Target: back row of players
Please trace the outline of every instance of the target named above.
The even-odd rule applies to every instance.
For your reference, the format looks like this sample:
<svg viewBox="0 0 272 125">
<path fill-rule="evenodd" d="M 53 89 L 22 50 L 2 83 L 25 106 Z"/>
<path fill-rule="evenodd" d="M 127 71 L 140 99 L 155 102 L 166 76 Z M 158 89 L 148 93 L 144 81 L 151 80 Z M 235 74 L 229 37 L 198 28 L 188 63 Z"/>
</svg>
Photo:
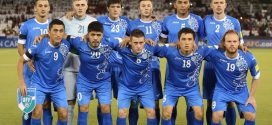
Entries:
<svg viewBox="0 0 272 125">
<path fill-rule="evenodd" d="M 244 113 L 245 124 L 255 124 L 255 102 L 254 95 L 259 74 L 258 66 L 253 56 L 249 52 L 245 53 L 237 50 L 238 45 L 243 43 L 240 25 L 237 19 L 225 14 L 225 9 L 227 5 L 225 0 L 212 0 L 210 5 L 213 10 L 213 15 L 208 15 L 203 20 L 198 16 L 189 12 L 190 0 L 175 0 L 176 13 L 165 18 L 163 22 L 155 20 L 152 16 L 153 5 L 151 0 L 139 0 L 140 18 L 132 21 L 125 17 L 121 16 L 121 0 L 109 0 L 107 6 L 109 16 L 101 16 L 96 19 L 86 14 L 87 6 L 87 0 L 73 0 L 74 15 L 71 20 L 66 17 L 61 18 L 62 21 L 56 20 L 48 21 L 48 15 L 50 8 L 48 0 L 37 0 L 34 9 L 36 13 L 34 18 L 29 20 L 22 25 L 18 43 L 18 50 L 21 57 L 18 67 L 21 94 L 25 95 L 26 87 L 35 87 L 37 91 L 37 104 L 30 120 L 23 120 L 23 124 L 41 124 L 41 116 L 43 116 L 43 122 L 47 125 L 52 124 L 52 118 L 50 101 L 53 101 L 58 110 L 59 119 L 57 124 L 72 124 L 74 106 L 77 98 L 79 106 L 78 124 L 87 124 L 88 118 L 89 101 L 92 97 L 92 91 L 96 92 L 99 103 L 97 114 L 99 124 L 112 124 L 110 111 L 111 97 L 111 88 L 113 88 L 114 96 L 118 101 L 118 112 L 117 125 L 126 124 L 126 118 L 129 107 L 129 121 L 130 125 L 137 124 L 138 116 L 138 105 L 139 101 L 144 107 L 147 115 L 147 124 L 160 124 L 160 116 L 159 101 L 163 96 L 162 124 L 175 124 L 176 114 L 176 104 L 179 97 L 184 96 L 187 103 L 187 124 L 203 124 L 203 103 L 200 93 L 198 80 L 202 59 L 207 60 L 204 67 L 203 90 L 203 98 L 208 100 L 206 116 L 208 124 L 220 124 L 225 110 L 227 124 L 232 125 L 236 122 L 235 106 L 233 102 L 237 104 L 239 111 Z M 166 57 L 168 61 L 164 92 L 164 97 L 162 93 L 159 59 L 152 54 L 161 57 Z M 206 40 L 208 46 L 218 46 L 222 38 L 222 51 L 207 47 L 200 47 L 197 51 L 193 51 L 194 44 L 201 40 Z M 144 39 L 157 42 L 177 43 L 180 49 L 168 45 L 156 46 L 145 45 Z M 252 82 L 252 88 L 249 95 L 247 88 L 246 75 L 248 68 L 254 78 Z M 31 46 L 36 36 L 49 33 L 50 37 L 42 40 L 39 44 Z M 129 41 L 129 47 L 118 47 L 121 42 Z M 62 39 L 64 32 L 68 35 L 67 40 Z M 86 39 L 74 38 L 70 36 L 82 37 L 86 35 Z M 77 50 L 77 54 L 68 53 L 70 51 Z M 25 59 L 28 63 L 22 66 Z M 34 65 L 30 60 L 34 60 Z M 248 102 L 250 105 L 245 106 Z"/>
</svg>

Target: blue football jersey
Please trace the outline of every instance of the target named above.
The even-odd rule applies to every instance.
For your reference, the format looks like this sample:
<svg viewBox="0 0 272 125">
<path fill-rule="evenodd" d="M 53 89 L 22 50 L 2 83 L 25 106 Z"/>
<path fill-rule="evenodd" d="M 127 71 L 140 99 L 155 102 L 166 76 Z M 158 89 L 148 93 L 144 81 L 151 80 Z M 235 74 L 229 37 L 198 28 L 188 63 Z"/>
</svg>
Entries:
<svg viewBox="0 0 272 125">
<path fill-rule="evenodd" d="M 123 60 L 123 64 L 121 68 L 122 70 L 121 78 L 121 82 L 119 86 L 125 86 L 125 87 L 130 89 L 131 90 L 140 91 L 144 91 L 150 89 L 152 86 L 151 64 L 153 54 L 156 50 L 155 47 L 151 46 L 146 44 L 143 51 L 139 54 L 137 54 L 137 55 L 132 52 L 131 48 L 117 48 L 117 50 L 122 58 Z"/>
<path fill-rule="evenodd" d="M 80 67 L 79 72 L 80 77 L 85 79 L 88 83 L 94 83 L 104 81 L 110 79 L 111 73 L 110 75 L 109 69 L 110 65 L 112 62 L 116 62 L 117 59 L 119 59 L 113 51 L 113 50 L 118 44 L 117 42 L 115 45 L 107 41 L 102 41 L 99 47 L 100 48 L 91 48 L 88 43 L 89 42 L 82 41 L 82 38 L 78 37 L 76 38 L 72 38 L 68 41 L 70 41 L 72 46 L 76 48 L 79 54 L 80 61 L 81 63 Z"/>
<path fill-rule="evenodd" d="M 145 36 L 146 39 L 150 39 L 158 43 L 159 41 L 159 37 L 161 33 L 162 29 L 162 22 L 158 21 L 144 21 L 140 19 L 136 19 L 134 20 L 129 23 L 129 27 L 127 32 L 129 36 L 131 32 L 135 29 L 139 29 L 144 32 Z M 160 69 L 160 63 L 158 58 L 154 57 L 153 56 L 151 67 L 152 68 Z"/>
<path fill-rule="evenodd" d="M 194 31 L 196 32 L 196 42 L 198 45 L 198 39 L 203 39 L 205 36 L 204 29 L 204 25 L 202 20 L 200 16 L 190 13 L 188 17 L 183 19 L 178 17 L 176 14 L 174 14 L 165 18 L 163 22 L 162 32 L 161 36 L 162 38 L 166 38 L 169 40 L 166 42 L 170 43 L 179 41 L 178 40 L 178 33 L 181 29 L 187 27 L 185 28 L 190 28 Z"/>
<path fill-rule="evenodd" d="M 194 88 L 198 89 L 199 83 L 199 77 L 201 66 L 203 59 L 207 57 L 214 49 L 214 48 L 206 46 L 203 46 L 199 47 L 197 51 L 187 56 L 182 55 L 182 54 L 179 49 L 175 48 L 177 47 L 173 47 L 161 46 L 163 47 L 159 47 L 159 49 L 158 53 L 156 53 L 157 56 L 166 58 L 168 63 L 168 68 L 169 74 L 166 79 L 166 84 L 170 85 L 171 86 L 176 87 L 181 91 L 191 91 L 190 88 Z"/>
<path fill-rule="evenodd" d="M 208 61 L 212 62 L 215 68 L 215 72 L 217 80 L 216 87 L 216 89 L 221 89 L 226 90 L 230 92 L 237 93 L 241 92 L 246 86 L 247 88 L 247 83 L 246 79 L 248 70 L 249 69 L 254 79 L 259 79 L 260 75 L 259 67 L 254 56 L 249 52 L 245 53 L 243 51 L 239 50 L 238 51 L 239 55 L 235 58 L 232 59 L 227 57 L 225 51 L 220 50 L 216 50 L 216 52 L 210 53 L 209 56 Z"/>
<path fill-rule="evenodd" d="M 238 20 L 230 16 L 226 16 L 225 18 L 221 20 L 217 20 L 213 15 L 207 15 L 204 19 L 205 33 L 208 46 L 209 45 L 219 45 L 220 42 L 224 34 L 229 30 L 234 30 L 238 33 L 240 34 L 241 42 L 242 44 L 243 42 L 243 38 L 242 36 L 240 24 Z"/>
<path fill-rule="evenodd" d="M 97 19 L 101 24 L 102 22 L 104 30 L 103 34 L 105 39 L 112 38 L 124 38 L 126 35 L 127 27 L 128 29 L 129 19 L 127 17 L 121 16 L 120 16 L 119 20 L 114 21 L 112 20 L 107 16 L 99 16 L 101 17 L 97 17 Z"/>
<path fill-rule="evenodd" d="M 51 44 L 50 43 L 48 38 L 44 38 L 41 42 L 36 45 L 31 46 L 24 55 L 24 59 L 27 60 L 34 59 L 34 65 L 36 69 L 36 72 L 34 72 L 32 77 L 31 82 L 35 84 L 38 84 L 39 89 L 46 90 L 54 90 L 58 89 L 58 86 L 62 83 L 63 79 L 62 68 L 63 70 L 63 65 L 67 55 L 70 50 L 70 43 L 67 41 L 63 39 L 60 46 L 56 47 L 55 47 Z"/>
</svg>

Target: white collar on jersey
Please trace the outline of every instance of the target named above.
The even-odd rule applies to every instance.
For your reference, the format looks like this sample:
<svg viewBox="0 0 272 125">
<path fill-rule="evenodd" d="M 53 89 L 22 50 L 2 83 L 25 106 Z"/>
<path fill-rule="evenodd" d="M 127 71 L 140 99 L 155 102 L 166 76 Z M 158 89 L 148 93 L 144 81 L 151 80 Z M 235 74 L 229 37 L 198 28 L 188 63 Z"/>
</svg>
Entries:
<svg viewBox="0 0 272 125">
<path fill-rule="evenodd" d="M 231 60 L 235 60 L 239 58 L 239 52 L 237 56 L 238 57 L 233 58 L 229 58 L 226 54 L 226 52 L 225 50 L 224 54 L 227 59 Z"/>
<path fill-rule="evenodd" d="M 141 19 L 139 20 L 143 23 L 151 23 L 152 21 L 153 20 L 147 21 L 145 21 Z"/>
<path fill-rule="evenodd" d="M 116 20 L 112 20 L 108 15 L 108 19 L 112 22 L 116 22 L 120 21 L 120 17 Z"/>
<path fill-rule="evenodd" d="M 58 46 L 55 46 L 50 43 L 50 41 L 48 41 L 49 46 L 53 48 L 57 48 L 61 45 Z"/>
<path fill-rule="evenodd" d="M 176 19 L 177 18 L 180 20 L 186 20 L 190 18 L 190 12 L 189 14 L 186 18 L 182 18 L 178 17 L 177 13 L 176 15 Z"/>
<path fill-rule="evenodd" d="M 48 24 L 49 22 L 47 18 L 46 22 L 42 23 L 38 22 L 38 20 L 36 18 L 34 19 L 36 23 L 44 25 L 42 24 Z"/>
<path fill-rule="evenodd" d="M 139 54 L 135 54 L 132 49 L 130 49 L 132 54 L 137 56 L 140 55 L 144 53 L 144 48 Z"/>
<path fill-rule="evenodd" d="M 227 17 L 226 15 L 223 19 L 218 19 L 214 16 L 213 15 L 213 19 L 217 21 L 225 21 Z"/>
<path fill-rule="evenodd" d="M 90 42 L 87 42 L 88 45 L 90 49 L 95 50 L 100 49 L 101 46 L 101 42 L 97 48 L 95 48 L 91 47 Z"/>
<path fill-rule="evenodd" d="M 194 51 L 192 51 L 192 53 L 186 56 L 187 55 L 181 54 L 183 53 L 179 50 L 178 50 L 180 55 L 184 56 L 185 57 L 189 57 L 193 55 L 194 53 Z"/>
<path fill-rule="evenodd" d="M 81 19 L 76 16 L 73 16 L 73 19 L 80 21 L 85 20 L 86 19 L 88 15 L 87 14 L 84 16 L 85 17 Z"/>
</svg>

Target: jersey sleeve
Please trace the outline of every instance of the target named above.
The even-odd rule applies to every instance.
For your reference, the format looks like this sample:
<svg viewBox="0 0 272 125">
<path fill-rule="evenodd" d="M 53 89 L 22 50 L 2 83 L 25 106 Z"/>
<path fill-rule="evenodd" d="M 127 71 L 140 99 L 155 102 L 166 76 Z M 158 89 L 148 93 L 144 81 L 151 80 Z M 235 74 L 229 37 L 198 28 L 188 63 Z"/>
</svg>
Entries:
<svg viewBox="0 0 272 125">
<path fill-rule="evenodd" d="M 167 25 L 167 18 L 165 18 L 162 24 L 162 31 L 160 35 L 162 38 L 167 38 L 169 33 L 169 32 L 166 25 Z"/>
<path fill-rule="evenodd" d="M 79 49 L 81 44 L 83 41 L 81 37 L 77 37 L 69 36 L 71 37 L 67 39 L 72 46 L 74 48 L 78 50 Z"/>
<path fill-rule="evenodd" d="M 167 56 L 168 48 L 169 50 L 169 45 L 167 44 L 157 44 L 155 47 L 154 51 L 154 55 L 160 57 L 166 57 Z"/>
<path fill-rule="evenodd" d="M 41 43 L 36 44 L 38 45 L 33 45 L 27 50 L 23 56 L 23 57 L 25 61 L 28 61 L 34 58 L 32 57 L 36 57 L 35 56 L 38 52 L 38 48 Z"/>
<path fill-rule="evenodd" d="M 28 31 L 27 26 L 24 22 L 20 28 L 20 32 L 18 42 L 20 44 L 25 44 L 26 43 L 27 35 Z"/>
<path fill-rule="evenodd" d="M 243 45 L 244 43 L 243 35 L 242 34 L 240 22 L 236 19 L 235 24 L 235 31 L 239 34 L 240 40 L 240 44 Z"/>
<path fill-rule="evenodd" d="M 202 40 L 205 38 L 205 30 L 203 21 L 200 16 L 198 20 L 199 28 L 197 34 L 201 41 Z"/>
<path fill-rule="evenodd" d="M 252 54 L 248 52 L 249 58 L 248 62 L 249 60 L 250 62 L 250 66 L 249 67 L 251 75 L 253 78 L 254 79 L 259 79 L 260 77 L 260 71 L 259 67 L 255 58 Z"/>
<path fill-rule="evenodd" d="M 121 55 L 117 52 L 116 51 L 112 51 L 111 55 L 109 57 L 109 63 L 112 64 L 114 63 L 121 64 L 123 63 Z"/>
<path fill-rule="evenodd" d="M 130 36 L 132 30 L 133 24 L 132 22 L 129 22 L 128 25 L 126 32 L 126 35 L 129 36 Z"/>
</svg>

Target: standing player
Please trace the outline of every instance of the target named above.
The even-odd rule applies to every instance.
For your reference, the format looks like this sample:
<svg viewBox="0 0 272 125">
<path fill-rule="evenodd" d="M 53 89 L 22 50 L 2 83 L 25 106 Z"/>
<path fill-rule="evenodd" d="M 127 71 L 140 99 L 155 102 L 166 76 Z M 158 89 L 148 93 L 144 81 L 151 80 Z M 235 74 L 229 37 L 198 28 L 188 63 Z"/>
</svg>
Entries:
<svg viewBox="0 0 272 125">
<path fill-rule="evenodd" d="M 27 51 L 20 59 L 18 63 L 18 75 L 20 83 L 19 84 L 20 92 L 22 96 L 26 95 L 27 91 L 26 90 L 26 86 L 23 73 L 24 68 L 23 64 L 27 61 L 34 60 L 34 64 L 36 68 L 36 70 L 31 78 L 31 83 L 36 89 L 36 105 L 32 115 L 31 121 L 31 125 L 41 125 L 42 105 L 47 97 L 49 97 L 57 108 L 58 116 L 58 120 L 57 125 L 67 125 L 67 106 L 68 106 L 66 98 L 65 89 L 63 81 L 62 68 L 63 70 L 63 64 L 70 49 L 70 45 L 68 41 L 62 39 L 64 32 L 64 25 L 62 21 L 58 20 L 53 20 L 49 25 L 49 32 L 50 39 L 46 38 L 42 40 L 39 44 L 31 46 Z"/>
<path fill-rule="evenodd" d="M 159 36 L 162 30 L 162 25 L 160 21 L 155 21 L 152 17 L 153 5 L 152 0 L 139 0 L 140 19 L 136 19 L 130 22 L 128 30 L 128 36 L 133 29 L 140 29 L 143 33 L 144 31 L 145 37 L 146 39 L 150 39 L 158 43 L 159 41 Z M 157 57 L 154 56 L 152 59 L 153 60 L 151 64 L 152 76 L 152 81 L 155 98 L 156 102 L 155 103 L 155 108 L 157 121 L 158 125 L 160 122 L 160 116 L 159 101 L 162 97 L 161 75 L 160 72 L 160 63 Z M 130 125 L 137 125 L 138 117 L 138 105 L 137 101 L 133 100 L 130 107 L 129 112 L 129 121 Z"/>
<path fill-rule="evenodd" d="M 72 125 L 73 121 L 74 112 L 74 108 L 76 101 L 76 80 L 79 69 L 80 62 L 79 59 L 78 55 L 71 53 L 69 53 L 64 65 L 64 81 L 66 89 L 68 104 L 68 125 Z M 74 15 L 71 20 L 68 19 L 64 16 L 62 19 L 65 25 L 65 32 L 67 35 L 71 35 L 81 37 L 87 34 L 87 30 L 89 23 L 90 23 L 97 20 L 96 19 L 90 16 L 86 15 L 86 12 L 88 8 L 87 0 L 73 0 L 72 4 L 74 13 Z"/>
<path fill-rule="evenodd" d="M 36 0 L 35 3 L 34 9 L 35 13 L 35 18 L 29 20 L 23 23 L 23 24 L 20 28 L 20 33 L 18 43 L 18 50 L 20 57 L 21 55 L 22 57 L 25 52 L 25 50 L 28 50 L 32 44 L 36 36 L 38 36 L 42 34 L 47 34 L 47 31 L 49 23 L 48 17 L 50 9 L 50 6 L 48 0 Z M 33 73 L 35 70 L 32 62 L 28 62 L 28 66 L 26 63 L 24 66 L 24 76 L 25 82 L 27 87 L 31 87 L 31 77 Z M 52 123 L 52 117 L 50 101 L 44 105 L 43 112 L 43 118 L 44 124 L 49 125 L 53 124 Z M 22 118 L 23 122 L 22 120 L 23 125 L 30 125 L 31 114 L 30 113 L 30 117 L 28 120 L 24 120 L 24 118 Z"/>
<path fill-rule="evenodd" d="M 108 14 L 107 16 L 103 16 L 97 17 L 97 19 L 101 24 L 102 22 L 104 30 L 103 34 L 104 39 L 124 39 L 122 38 L 126 37 L 126 33 L 128 26 L 129 20 L 127 17 L 121 16 L 122 2 L 121 0 L 108 0 L 107 5 Z M 112 72 L 111 79 L 113 91 L 113 95 L 117 100 L 118 86 L 118 85 L 120 81 L 120 78 L 119 80 L 121 73 L 120 66 L 117 64 L 113 64 L 111 71 Z M 99 106 L 97 108 L 97 117 L 100 125 L 101 125 L 101 110 Z"/>
<path fill-rule="evenodd" d="M 240 24 L 238 20 L 232 17 L 225 14 L 225 10 L 227 5 L 226 0 L 212 0 L 210 4 L 210 5 L 213 10 L 213 15 L 209 15 L 205 17 L 204 21 L 206 37 L 208 46 L 209 45 L 218 45 L 224 33 L 229 30 L 232 29 L 241 34 L 241 30 Z M 209 125 L 211 124 L 212 112 L 212 101 L 213 93 L 216 81 L 215 73 L 214 70 L 213 65 L 212 65 L 208 62 L 206 62 L 204 67 L 203 86 L 203 98 L 208 100 L 207 101 L 207 107 L 206 116 L 207 124 Z M 228 124 L 229 125 L 235 125 L 236 121 L 236 116 L 235 107 L 234 103 L 229 103 L 226 113 L 226 120 Z M 241 35 L 240 36 L 241 40 L 241 44 L 243 44 L 243 40 Z"/>
<path fill-rule="evenodd" d="M 255 125 L 256 109 L 256 103 L 254 95 L 256 91 L 256 89 L 260 75 L 259 67 L 254 56 L 249 52 L 244 53 L 243 51 L 237 49 L 240 44 L 240 40 L 239 35 L 235 30 L 229 30 L 223 35 L 220 45 L 220 49 L 215 52 L 210 54 L 210 61 L 214 66 L 217 81 L 214 92 L 212 105 L 213 115 L 213 125 L 220 125 L 223 118 L 224 111 L 226 111 L 228 102 L 235 102 L 238 107 L 238 110 L 244 115 L 245 121 L 244 125 Z M 251 73 L 252 78 L 253 76 L 250 92 L 248 92 L 246 77 L 249 69 Z"/>
<path fill-rule="evenodd" d="M 154 51 L 154 47 L 149 45 L 145 44 L 145 39 L 144 34 L 140 29 L 136 29 L 131 32 L 130 38 L 129 47 L 123 48 L 119 48 L 117 49 L 123 60 L 123 64 L 121 78 L 122 79 L 119 85 L 118 98 L 118 112 L 117 125 L 126 125 L 126 118 L 128 110 L 131 100 L 137 97 L 143 105 L 147 115 L 147 125 L 156 125 L 157 123 L 154 107 L 155 107 L 154 98 L 154 94 L 152 85 L 151 72 L 151 66 L 152 56 Z"/>
<path fill-rule="evenodd" d="M 189 12 L 190 4 L 191 4 L 190 0 L 175 0 L 174 6 L 176 9 L 176 14 L 171 15 L 165 18 L 163 22 L 163 24 L 161 36 L 162 39 L 160 40 L 163 42 L 167 42 L 169 43 L 178 41 L 178 35 L 177 35 L 180 30 L 181 29 L 186 27 L 189 28 L 193 29 L 196 34 L 197 34 L 196 39 L 196 44 L 198 44 L 198 40 L 203 38 L 204 36 L 204 26 L 201 17 L 197 15 L 193 14 Z M 193 112 L 190 112 L 188 111 L 192 109 L 189 107 L 187 107 L 187 121 L 192 121 L 193 117 L 194 117 Z M 173 111 L 172 118 L 172 124 L 175 124 L 177 112 L 175 106 Z M 169 78 L 167 77 L 168 73 L 168 68 L 166 68 L 166 78 Z"/>
<path fill-rule="evenodd" d="M 179 31 L 178 36 L 179 40 L 178 43 L 180 46 L 180 50 L 175 47 L 160 47 L 159 56 L 162 57 L 166 57 L 168 63 L 169 73 L 173 75 L 168 75 L 165 85 L 163 103 L 162 102 L 163 108 L 163 112 L 162 125 L 171 125 L 171 116 L 173 108 L 180 97 L 184 96 L 188 105 L 193 109 L 194 113 L 194 117 L 193 121 L 189 121 L 194 125 L 203 125 L 203 104 L 199 86 L 199 77 L 201 66 L 203 59 L 214 49 L 210 49 L 207 47 L 201 47 L 194 53 L 195 39 L 195 33 L 192 29 L 188 28 L 184 28 Z"/>
</svg>

